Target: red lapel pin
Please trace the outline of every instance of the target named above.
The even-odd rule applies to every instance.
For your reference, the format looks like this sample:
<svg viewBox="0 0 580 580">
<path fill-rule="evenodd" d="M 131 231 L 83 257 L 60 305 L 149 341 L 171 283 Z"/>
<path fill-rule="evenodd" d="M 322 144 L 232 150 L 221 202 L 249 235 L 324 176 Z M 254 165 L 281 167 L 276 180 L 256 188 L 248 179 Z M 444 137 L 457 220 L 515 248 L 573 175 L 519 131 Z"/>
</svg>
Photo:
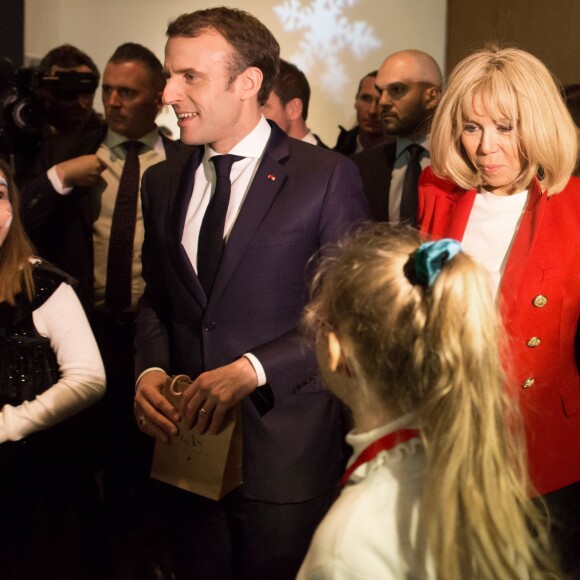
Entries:
<svg viewBox="0 0 580 580">
<path fill-rule="evenodd" d="M 274 181 L 276 180 L 276 177 L 274 175 L 270 174 L 267 175 L 269 176 L 267 176 L 269 180 Z"/>
</svg>

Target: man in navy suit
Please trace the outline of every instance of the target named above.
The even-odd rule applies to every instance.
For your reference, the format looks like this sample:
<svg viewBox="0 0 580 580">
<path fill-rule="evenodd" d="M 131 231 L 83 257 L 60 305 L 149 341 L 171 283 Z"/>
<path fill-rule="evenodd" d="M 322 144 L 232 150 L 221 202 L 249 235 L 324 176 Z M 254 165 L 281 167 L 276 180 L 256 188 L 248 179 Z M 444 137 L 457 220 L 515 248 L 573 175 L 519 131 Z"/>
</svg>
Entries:
<svg viewBox="0 0 580 580">
<path fill-rule="evenodd" d="M 181 415 L 191 424 L 216 432 L 227 410 L 241 401 L 244 444 L 244 483 L 218 503 L 166 486 L 160 509 L 169 516 L 176 578 L 294 578 L 314 530 L 334 496 L 343 464 L 342 443 L 342 410 L 337 400 L 318 382 L 314 350 L 297 329 L 307 297 L 307 285 L 313 264 L 309 261 L 325 244 L 337 241 L 356 221 L 369 218 L 357 168 L 345 157 L 290 138 L 262 116 L 261 107 L 268 97 L 278 70 L 279 45 L 268 30 L 255 17 L 236 9 L 214 8 L 180 16 L 168 26 L 165 62 L 167 82 L 162 100 L 174 108 L 184 143 L 198 146 L 187 163 L 165 162 L 147 171 L 142 183 L 142 200 L 145 225 L 142 272 L 147 285 L 139 307 L 136 344 L 137 384 L 135 415 L 142 431 L 167 442 Z M 211 290 L 198 276 L 200 262 L 206 264 L 200 232 L 217 181 L 212 156 L 237 155 L 230 172 L 231 195 L 223 228 L 225 246 Z M 168 375 L 184 372 L 194 379 L 177 410 L 160 392 Z"/>
</svg>

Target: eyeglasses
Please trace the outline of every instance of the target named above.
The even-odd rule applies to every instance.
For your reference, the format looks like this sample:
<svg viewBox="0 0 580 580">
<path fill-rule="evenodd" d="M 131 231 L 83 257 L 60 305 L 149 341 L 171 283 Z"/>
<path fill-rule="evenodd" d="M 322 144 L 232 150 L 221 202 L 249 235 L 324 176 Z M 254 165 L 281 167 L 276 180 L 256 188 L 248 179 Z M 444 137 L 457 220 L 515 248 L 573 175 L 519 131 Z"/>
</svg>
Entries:
<svg viewBox="0 0 580 580">
<path fill-rule="evenodd" d="M 406 83 L 398 82 L 389 84 L 383 88 L 377 85 L 375 85 L 376 90 L 378 91 L 381 97 L 384 92 L 393 100 L 397 100 L 405 96 L 414 86 L 425 87 L 430 87 L 435 86 L 431 83 L 426 81 L 420 81 L 416 82 L 410 81 Z"/>
</svg>

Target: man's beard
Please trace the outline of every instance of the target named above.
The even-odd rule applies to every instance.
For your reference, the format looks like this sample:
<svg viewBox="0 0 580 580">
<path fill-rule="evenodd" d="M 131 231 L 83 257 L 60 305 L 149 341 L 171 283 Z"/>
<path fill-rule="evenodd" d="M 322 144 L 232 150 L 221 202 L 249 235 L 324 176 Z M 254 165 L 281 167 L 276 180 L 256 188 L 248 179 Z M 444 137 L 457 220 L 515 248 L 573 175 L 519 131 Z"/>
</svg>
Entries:
<svg viewBox="0 0 580 580">
<path fill-rule="evenodd" d="M 421 129 L 424 125 L 426 134 L 428 131 L 428 121 L 430 117 L 429 111 L 421 105 L 421 107 L 402 118 L 398 116 L 392 116 L 388 118 L 389 123 L 387 125 L 383 120 L 383 130 L 386 135 L 407 136 Z"/>
</svg>

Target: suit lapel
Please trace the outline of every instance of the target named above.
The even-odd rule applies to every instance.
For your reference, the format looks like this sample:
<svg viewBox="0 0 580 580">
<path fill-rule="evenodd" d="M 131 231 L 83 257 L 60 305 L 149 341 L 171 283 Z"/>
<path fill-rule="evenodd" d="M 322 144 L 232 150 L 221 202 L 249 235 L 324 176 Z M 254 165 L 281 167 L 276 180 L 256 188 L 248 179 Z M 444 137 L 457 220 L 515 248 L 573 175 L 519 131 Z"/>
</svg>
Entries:
<svg viewBox="0 0 580 580">
<path fill-rule="evenodd" d="M 500 291 L 503 308 L 507 308 L 510 302 L 516 299 L 526 270 L 521 265 L 528 262 L 528 257 L 533 248 L 536 239 L 544 209 L 546 196 L 542 196 L 542 192 L 538 180 L 534 179 L 530 186 L 528 200 L 521 223 L 518 229 L 507 261 L 506 266 L 500 285 Z"/>
<path fill-rule="evenodd" d="M 188 208 L 193 191 L 195 174 L 201 162 L 203 155 L 203 146 L 195 149 L 191 155 L 186 161 L 181 173 L 172 209 L 172 214 L 170 220 L 171 225 L 169 235 L 171 239 L 172 255 L 177 273 L 194 297 L 202 307 L 206 307 L 207 299 L 193 267 L 181 242 Z"/>
<path fill-rule="evenodd" d="M 442 213 L 446 222 L 443 225 L 443 237 L 449 237 L 457 240 L 462 241 L 473 206 L 475 200 L 476 190 L 473 189 L 469 191 L 461 190 L 455 190 L 447 194 L 446 201 L 452 206 L 447 210 Z"/>
<path fill-rule="evenodd" d="M 261 161 L 239 213 L 226 244 L 218 272 L 212 290 L 211 301 L 215 302 L 223 291 L 244 254 L 249 243 L 286 179 L 287 173 L 280 161 L 289 155 L 288 137 L 276 127 L 272 127 L 272 133 Z"/>
</svg>

